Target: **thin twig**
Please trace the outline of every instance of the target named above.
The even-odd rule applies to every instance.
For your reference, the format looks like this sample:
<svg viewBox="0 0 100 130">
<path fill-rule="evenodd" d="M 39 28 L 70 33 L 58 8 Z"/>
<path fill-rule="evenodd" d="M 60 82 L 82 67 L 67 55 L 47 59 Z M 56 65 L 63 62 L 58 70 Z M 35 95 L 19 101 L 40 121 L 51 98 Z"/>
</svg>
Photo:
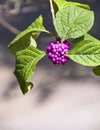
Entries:
<svg viewBox="0 0 100 130">
<path fill-rule="evenodd" d="M 50 2 L 51 11 L 53 20 L 53 22 L 55 18 L 54 13 L 53 5 L 52 0 L 49 0 Z"/>
<path fill-rule="evenodd" d="M 3 26 L 11 32 L 15 34 L 16 35 L 17 35 L 21 32 L 20 31 L 10 24 L 5 20 L 1 17 L 0 18 L 0 24 Z"/>
</svg>

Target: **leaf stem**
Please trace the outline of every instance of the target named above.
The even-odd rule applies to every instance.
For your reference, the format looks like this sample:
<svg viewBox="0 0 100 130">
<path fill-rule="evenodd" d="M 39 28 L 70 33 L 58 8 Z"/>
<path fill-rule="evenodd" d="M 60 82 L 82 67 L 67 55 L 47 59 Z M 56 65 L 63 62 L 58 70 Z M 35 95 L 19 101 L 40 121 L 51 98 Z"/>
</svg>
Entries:
<svg viewBox="0 0 100 130">
<path fill-rule="evenodd" d="M 57 38 L 57 35 L 56 34 L 51 32 L 47 30 L 44 31 L 44 32 L 54 36 Z"/>
<path fill-rule="evenodd" d="M 53 20 L 53 22 L 55 18 L 54 13 L 53 5 L 52 0 L 49 0 L 50 4 L 51 10 Z"/>
</svg>

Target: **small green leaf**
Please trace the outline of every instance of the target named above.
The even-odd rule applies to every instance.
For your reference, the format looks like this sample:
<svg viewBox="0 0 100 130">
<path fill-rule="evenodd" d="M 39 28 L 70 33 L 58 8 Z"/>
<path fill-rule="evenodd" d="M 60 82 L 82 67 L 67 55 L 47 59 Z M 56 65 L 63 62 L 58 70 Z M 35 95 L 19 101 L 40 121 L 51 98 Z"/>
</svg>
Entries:
<svg viewBox="0 0 100 130">
<path fill-rule="evenodd" d="M 36 48 L 37 47 L 37 43 L 36 42 L 31 35 L 30 40 L 30 45 L 32 45 Z"/>
<path fill-rule="evenodd" d="M 100 41 L 85 40 L 84 40 L 82 41 L 81 41 L 75 45 L 67 55 L 67 56 L 75 62 L 85 66 L 96 66 L 100 65 Z"/>
<path fill-rule="evenodd" d="M 31 44 L 31 37 L 35 39 L 38 37 L 41 32 L 49 32 L 44 28 L 43 24 L 43 20 L 41 15 L 40 17 L 35 20 L 29 27 L 18 35 L 17 36 L 9 45 L 8 47 L 11 53 L 15 55 L 16 53 L 17 52 L 26 48 Z"/>
<path fill-rule="evenodd" d="M 93 71 L 96 76 L 100 76 L 100 65 L 96 67 L 93 69 Z"/>
<path fill-rule="evenodd" d="M 83 38 L 86 36 L 81 36 L 81 37 L 73 39 L 70 43 L 75 44 L 85 39 Z"/>
<path fill-rule="evenodd" d="M 86 9 L 90 10 L 90 6 L 85 4 L 83 4 L 76 2 L 66 2 L 66 3 L 63 7 L 63 8 L 68 6 L 72 6 L 72 5 L 80 7 Z"/>
<path fill-rule="evenodd" d="M 55 0 L 52 1 L 53 7 L 54 16 L 56 16 L 56 14 L 59 9 L 57 5 L 54 1 Z"/>
<path fill-rule="evenodd" d="M 59 37 L 63 40 L 65 40 L 69 38 L 76 38 L 80 37 L 84 35 L 90 30 L 93 25 L 94 19 L 94 15 L 93 11 L 88 10 L 75 6 L 70 6 L 66 7 L 62 9 L 57 12 L 56 17 L 54 22 L 55 28 L 57 32 Z"/>
<path fill-rule="evenodd" d="M 65 4 L 68 3 L 66 0 L 53 0 L 53 1 L 57 6 L 59 10 L 64 7 Z"/>
<path fill-rule="evenodd" d="M 34 72 L 36 65 L 39 60 L 45 56 L 45 52 L 38 49 L 33 46 L 30 46 L 24 50 L 22 50 L 16 53 L 16 68 L 14 72 L 14 74 L 15 74 L 18 81 L 20 85 L 20 87 L 23 93 L 24 94 L 31 90 L 33 86 L 34 85 L 30 82 L 29 81 L 31 77 Z"/>
<path fill-rule="evenodd" d="M 81 41 L 85 40 L 89 40 L 97 42 L 99 42 L 99 40 L 89 34 L 85 34 L 85 35 L 75 39 L 73 39 L 71 43 L 75 44 Z"/>
<path fill-rule="evenodd" d="M 59 10 L 65 7 L 74 5 L 77 6 L 82 7 L 80 8 L 90 9 L 90 7 L 88 5 L 79 3 L 77 2 L 68 2 L 65 0 L 53 0 L 53 1 L 57 6 Z M 54 9 L 55 11 L 55 8 Z"/>
<path fill-rule="evenodd" d="M 97 42 L 100 42 L 99 40 L 89 34 L 85 34 L 84 36 L 84 40 L 89 40 Z"/>
<path fill-rule="evenodd" d="M 69 6 L 73 5 L 83 8 L 90 10 L 90 7 L 88 5 L 79 3 L 77 2 L 69 2 L 65 0 L 52 0 L 53 4 L 54 13 L 56 16 L 57 11 L 58 11 L 63 8 Z"/>
</svg>

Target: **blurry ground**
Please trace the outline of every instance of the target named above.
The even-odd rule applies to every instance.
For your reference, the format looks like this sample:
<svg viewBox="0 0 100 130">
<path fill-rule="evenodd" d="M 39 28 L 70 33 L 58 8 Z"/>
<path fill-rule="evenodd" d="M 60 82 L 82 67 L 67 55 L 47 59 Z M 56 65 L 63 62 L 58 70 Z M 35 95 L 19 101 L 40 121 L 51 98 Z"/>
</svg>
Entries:
<svg viewBox="0 0 100 130">
<path fill-rule="evenodd" d="M 19 86 L 13 73 L 14 67 L 14 58 L 9 52 L 7 48 L 8 43 L 12 40 L 15 36 L 7 30 L 4 27 L 0 26 L 0 130 L 100 130 L 100 78 L 93 75 L 91 71 L 92 68 L 84 67 L 71 62 L 71 61 L 65 66 L 55 67 L 47 58 L 43 58 L 39 63 L 36 69 L 35 74 L 32 79 L 32 82 L 34 82 L 34 87 L 32 91 L 24 96 L 22 94 L 20 91 Z M 21 30 L 25 29 L 41 12 L 44 18 L 44 22 L 48 22 L 44 25 L 50 30 L 54 29 L 50 26 L 52 22 L 50 20 L 51 15 L 48 9 L 48 0 L 38 0 L 35 2 L 34 0 L 34 9 L 32 12 L 23 14 L 18 14 L 11 16 L 5 14 L 3 17 L 9 22 L 16 27 Z M 100 20 L 99 16 L 100 10 L 100 2 L 92 1 L 93 3 L 89 0 L 88 3 L 91 4 L 92 8 L 95 12 L 96 21 L 93 28 L 91 32 L 93 35 L 100 39 L 100 33 L 99 24 Z M 38 39 L 38 47 L 44 50 L 46 45 L 48 45 L 49 41 L 54 39 L 44 34 Z"/>
</svg>

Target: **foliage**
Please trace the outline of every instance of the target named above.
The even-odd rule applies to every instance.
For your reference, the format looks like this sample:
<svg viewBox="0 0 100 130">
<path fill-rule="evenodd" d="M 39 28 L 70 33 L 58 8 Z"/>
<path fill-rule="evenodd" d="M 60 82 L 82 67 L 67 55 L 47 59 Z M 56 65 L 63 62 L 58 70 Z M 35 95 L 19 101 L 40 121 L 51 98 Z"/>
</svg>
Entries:
<svg viewBox="0 0 100 130">
<path fill-rule="evenodd" d="M 55 28 L 56 34 L 52 33 L 45 29 L 43 25 L 43 20 L 42 16 L 40 16 L 26 29 L 22 32 L 10 43 L 8 47 L 10 51 L 16 58 L 16 68 L 14 72 L 20 85 L 21 91 L 22 89 L 23 94 L 27 93 L 32 88 L 33 84 L 29 81 L 35 70 L 36 65 L 41 58 L 43 58 L 46 54 L 45 52 L 40 50 L 37 48 L 37 44 L 35 40 L 39 35 L 42 31 L 49 34 L 53 34 L 60 38 L 62 43 L 66 40 L 70 40 L 70 44 L 73 44 L 73 46 L 70 50 L 68 54 L 65 55 L 75 62 L 85 66 L 95 66 L 97 67 L 93 69 L 93 71 L 96 75 L 100 76 L 100 41 L 87 33 L 92 28 L 94 21 L 94 15 L 93 11 L 91 11 L 90 7 L 87 5 L 76 2 L 69 2 L 65 0 L 52 0 L 50 4 L 52 8 L 53 7 L 52 13 L 53 19 L 53 23 Z"/>
<path fill-rule="evenodd" d="M 30 82 L 29 81 L 29 80 L 33 73 L 35 69 L 35 67 L 37 63 L 45 54 L 45 52 L 41 51 L 33 46 L 34 45 L 30 45 L 30 46 L 23 50 L 17 52 L 16 55 L 16 68 L 14 72 L 20 85 L 21 89 L 23 93 L 24 94 L 30 90 L 33 86 L 34 85 Z"/>
<path fill-rule="evenodd" d="M 72 5 L 70 6 L 65 7 L 57 12 L 56 16 L 55 21 L 54 20 L 56 30 L 60 38 L 61 36 L 62 40 L 65 40 L 71 38 L 75 38 L 85 35 L 91 28 L 93 24 L 94 20 L 94 15 L 92 11 L 84 9 L 84 8 L 77 7 L 77 6 Z"/>
</svg>

